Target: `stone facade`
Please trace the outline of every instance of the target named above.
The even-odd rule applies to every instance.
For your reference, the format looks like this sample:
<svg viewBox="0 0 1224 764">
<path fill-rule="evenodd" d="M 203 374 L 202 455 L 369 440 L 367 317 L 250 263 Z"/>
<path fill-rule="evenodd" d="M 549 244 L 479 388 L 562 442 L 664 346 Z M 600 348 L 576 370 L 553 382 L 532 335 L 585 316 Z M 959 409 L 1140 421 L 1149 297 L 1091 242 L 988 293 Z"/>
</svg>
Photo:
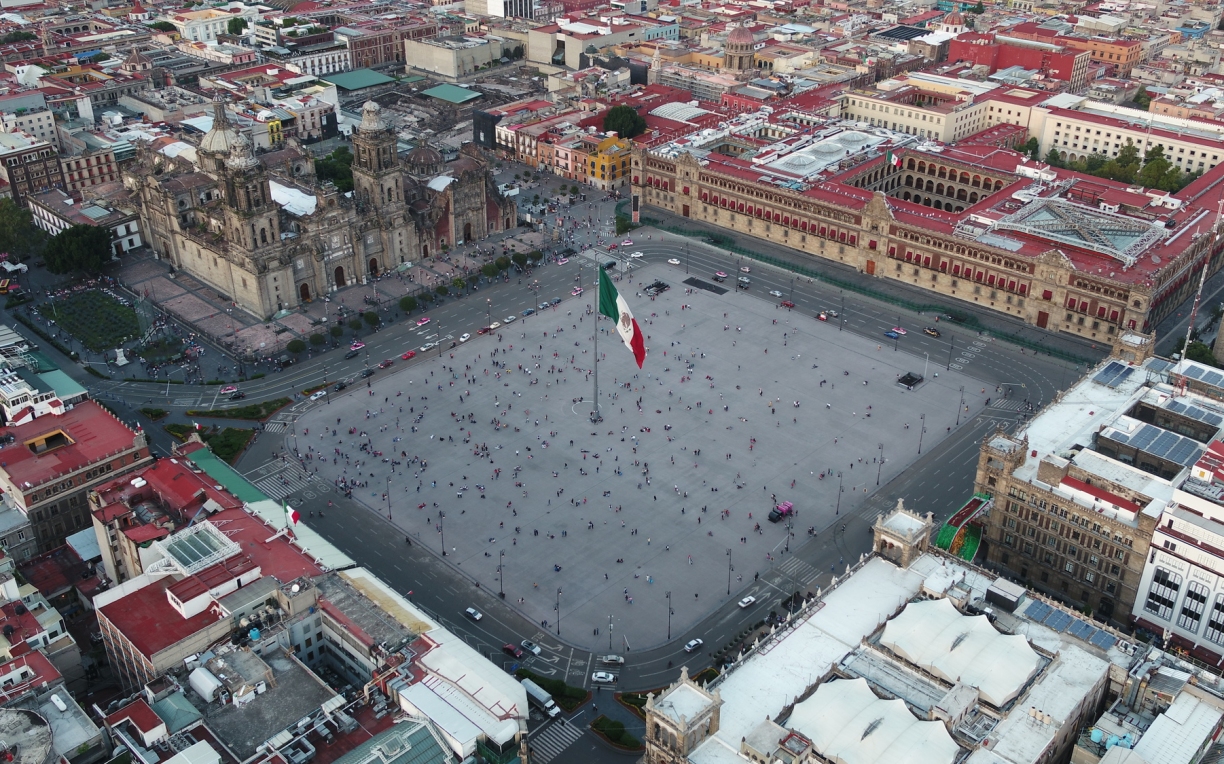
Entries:
<svg viewBox="0 0 1224 764">
<path fill-rule="evenodd" d="M 905 509 L 902 499 L 898 499 L 896 508 L 887 516 L 878 515 L 872 528 L 873 536 L 873 546 L 877 553 L 902 568 L 908 568 L 911 562 L 927 552 L 934 523 L 933 515 L 929 512 L 924 516 Z"/>
<path fill-rule="evenodd" d="M 688 756 L 704 741 L 719 730 L 722 700 L 718 691 L 709 692 L 689 677 L 687 667 L 682 667 L 680 678 L 656 697 L 650 693 L 643 709 L 646 716 L 645 753 L 640 764 L 684 764 Z"/>
<path fill-rule="evenodd" d="M 295 146 L 256 156 L 248 139 L 228 123 L 223 106 L 216 105 L 213 129 L 200 141 L 197 166 L 147 151 L 125 172 L 124 182 L 139 200 L 142 230 L 157 255 L 213 287 L 247 312 L 262 318 L 395 269 L 401 264 L 435 255 L 461 238 L 474 241 L 518 224 L 515 203 L 500 194 L 478 149 L 470 144 L 461 149 L 459 160 L 446 164 L 435 150 L 424 148 L 409 153 L 405 167 L 397 156 L 395 133 L 384 122 L 378 104 L 367 103 L 352 146 L 354 191 L 350 200 L 329 183 L 316 183 L 311 158 Z"/>
</svg>

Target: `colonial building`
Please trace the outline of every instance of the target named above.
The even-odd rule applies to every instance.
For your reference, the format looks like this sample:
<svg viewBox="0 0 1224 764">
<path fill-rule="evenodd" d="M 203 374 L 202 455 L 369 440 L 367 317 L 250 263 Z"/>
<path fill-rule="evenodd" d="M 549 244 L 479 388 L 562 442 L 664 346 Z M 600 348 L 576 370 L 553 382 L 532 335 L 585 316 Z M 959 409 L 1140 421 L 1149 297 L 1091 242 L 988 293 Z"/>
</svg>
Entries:
<svg viewBox="0 0 1224 764">
<path fill-rule="evenodd" d="M 422 146 L 410 153 L 404 167 L 397 157 L 395 132 L 385 124 L 378 105 L 370 101 L 363 109 L 362 121 L 353 139 L 353 198 L 341 194 L 329 183 L 317 183 L 309 157 L 294 145 L 257 156 L 248 137 L 232 127 L 221 104 L 216 106 L 213 126 L 200 142 L 197 166 L 148 152 L 125 173 L 124 181 L 140 200 L 141 229 L 155 253 L 231 298 L 235 304 L 260 318 L 378 275 L 405 263 L 433 255 L 459 241 L 477 240 L 517 224 L 516 205 L 500 194 L 477 147 L 466 145 L 455 162 L 444 163 L 438 151 Z"/>
</svg>

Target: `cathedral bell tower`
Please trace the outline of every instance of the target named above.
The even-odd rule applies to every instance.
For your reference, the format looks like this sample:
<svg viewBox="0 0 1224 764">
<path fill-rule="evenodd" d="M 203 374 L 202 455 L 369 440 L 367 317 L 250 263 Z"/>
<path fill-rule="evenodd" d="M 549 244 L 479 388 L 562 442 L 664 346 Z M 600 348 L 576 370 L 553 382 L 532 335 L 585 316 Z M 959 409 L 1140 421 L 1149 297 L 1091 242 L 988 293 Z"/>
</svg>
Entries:
<svg viewBox="0 0 1224 764">
<path fill-rule="evenodd" d="M 352 168 L 355 201 L 363 223 L 361 252 L 362 267 L 369 277 L 376 277 L 401 263 L 406 262 L 411 255 L 413 237 L 407 236 L 410 226 L 404 194 L 404 175 L 399 165 L 396 133 L 385 123 L 379 104 L 369 101 L 362 108 L 362 120 L 352 140 L 354 157 Z"/>
<path fill-rule="evenodd" d="M 227 239 L 249 253 L 252 260 L 258 261 L 262 250 L 267 250 L 280 243 L 279 220 L 279 207 L 272 199 L 267 171 L 255 156 L 249 139 L 240 133 L 235 139 L 230 153 L 221 172 L 225 190 Z"/>
</svg>

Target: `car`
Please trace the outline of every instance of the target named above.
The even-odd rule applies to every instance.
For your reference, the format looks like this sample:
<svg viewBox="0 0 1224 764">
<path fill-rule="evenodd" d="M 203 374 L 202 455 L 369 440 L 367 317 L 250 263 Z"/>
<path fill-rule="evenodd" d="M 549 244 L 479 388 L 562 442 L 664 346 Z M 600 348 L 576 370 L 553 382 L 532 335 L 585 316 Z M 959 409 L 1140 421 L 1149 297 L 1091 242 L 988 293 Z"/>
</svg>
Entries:
<svg viewBox="0 0 1224 764">
<path fill-rule="evenodd" d="M 489 327 L 480 327 L 477 332 L 478 335 L 482 335 L 490 333 L 493 330 Z"/>
<path fill-rule="evenodd" d="M 468 341 L 471 337 L 470 333 L 463 333 L 458 339 L 459 343 L 464 343 Z"/>
<path fill-rule="evenodd" d="M 551 303 L 547 302 L 541 302 L 537 307 L 538 310 L 543 310 L 547 309 L 551 307 Z"/>
<path fill-rule="evenodd" d="M 614 243 L 607 245 L 608 252 L 609 251 L 613 251 L 617 249 L 618 249 L 618 245 Z"/>
<path fill-rule="evenodd" d="M 424 353 L 436 347 L 437 347 L 438 343 L 434 342 L 427 342 L 419 348 L 419 352 Z"/>
<path fill-rule="evenodd" d="M 827 312 L 823 311 L 817 315 L 817 319 L 821 321 L 828 321 L 828 316 Z"/>
<path fill-rule="evenodd" d="M 347 388 L 348 384 L 349 383 L 341 381 L 335 385 L 333 389 L 336 391 L 341 391 Z"/>
<path fill-rule="evenodd" d="M 617 681 L 616 676 L 609 672 L 603 671 L 594 671 L 591 677 L 593 683 L 604 684 L 612 684 Z"/>
<path fill-rule="evenodd" d="M 608 260 L 601 265 L 604 270 L 611 270 L 615 269 L 617 264 L 615 260 Z"/>
<path fill-rule="evenodd" d="M 897 339 L 901 336 L 894 331 L 890 330 L 883 333 L 883 335 L 891 339 Z"/>
<path fill-rule="evenodd" d="M 900 335 L 906 335 L 907 331 L 903 328 L 898 326 L 897 327 L 893 327 L 892 331 L 893 331 Z"/>
<path fill-rule="evenodd" d="M 740 266 L 740 271 L 744 273 L 750 273 L 751 271 L 750 267 L 746 266 L 742 266 L 741 268 Z"/>
<path fill-rule="evenodd" d="M 924 333 L 930 336 L 937 338 L 941 336 L 941 332 L 933 327 L 925 327 L 923 330 Z"/>
<path fill-rule="evenodd" d="M 779 298 L 783 296 L 782 292 L 778 290 L 771 290 L 769 293 L 770 296 L 777 297 Z"/>
<path fill-rule="evenodd" d="M 376 369 L 367 368 L 362 371 L 360 375 L 361 378 L 368 378 L 372 376 L 376 373 Z"/>
<path fill-rule="evenodd" d="M 604 665 L 612 665 L 619 666 L 625 663 L 623 656 L 615 654 L 609 654 L 607 655 L 600 656 L 599 661 Z"/>
<path fill-rule="evenodd" d="M 469 607 L 464 611 L 466 616 L 472 620 L 478 622 L 483 619 L 483 614 L 473 607 Z"/>
<path fill-rule="evenodd" d="M 538 645 L 528 640 L 524 640 L 520 642 L 520 646 L 526 651 L 536 655 L 540 655 L 541 649 Z"/>
<path fill-rule="evenodd" d="M 504 323 L 507 324 L 514 322 L 518 317 L 514 315 L 509 315 L 504 319 Z"/>
<path fill-rule="evenodd" d="M 789 300 L 783 300 L 780 304 L 783 308 L 793 309 L 796 304 Z"/>
<path fill-rule="evenodd" d="M 671 288 L 669 284 L 660 280 L 655 280 L 650 286 L 660 292 L 666 291 Z"/>
<path fill-rule="evenodd" d="M 825 311 L 827 312 L 829 316 L 835 318 L 839 317 L 839 315 L 838 311 L 834 310 L 829 310 Z"/>
<path fill-rule="evenodd" d="M 311 395 L 310 398 L 311 401 L 316 401 L 326 396 L 327 394 L 326 390 L 319 390 Z"/>
<path fill-rule="evenodd" d="M 502 324 L 499 322 L 495 321 L 490 324 L 488 328 L 490 331 L 498 329 Z"/>
<path fill-rule="evenodd" d="M 645 295 L 650 297 L 654 297 L 659 293 L 658 290 L 653 287 L 649 287 L 644 290 Z"/>
<path fill-rule="evenodd" d="M 554 297 L 550 302 L 550 304 L 554 306 L 559 304 L 563 301 L 562 300 L 561 298 Z"/>
<path fill-rule="evenodd" d="M 751 279 L 745 276 L 738 277 L 736 287 L 742 289 L 748 289 L 751 284 Z"/>
<path fill-rule="evenodd" d="M 229 400 L 240 400 L 246 398 L 246 393 L 239 391 L 237 391 L 229 395 Z"/>
<path fill-rule="evenodd" d="M 666 261 L 670 265 L 677 266 L 681 264 L 680 260 L 676 258 L 670 258 Z"/>
<path fill-rule="evenodd" d="M 714 273 L 713 277 L 716 281 L 723 282 L 727 277 L 727 273 L 720 271 Z"/>
<path fill-rule="evenodd" d="M 622 247 L 623 246 L 632 246 L 634 243 L 632 239 L 628 238 L 627 238 L 621 242 Z"/>
<path fill-rule="evenodd" d="M 228 385 L 221 388 L 220 391 L 221 394 L 228 394 L 232 393 L 237 392 L 238 388 L 232 385 Z"/>
<path fill-rule="evenodd" d="M 415 357 L 417 351 L 409 350 L 404 352 L 401 356 L 401 360 L 409 360 Z"/>
<path fill-rule="evenodd" d="M 529 308 L 523 311 L 521 315 L 525 317 L 535 314 L 535 309 Z"/>
<path fill-rule="evenodd" d="M 636 251 L 630 254 L 630 258 L 634 259 L 638 259 L 644 257 L 643 253 L 639 251 Z"/>
<path fill-rule="evenodd" d="M 569 262 L 568 258 L 563 257 L 561 258 L 560 258 L 556 261 L 557 265 L 563 265 Z"/>
<path fill-rule="evenodd" d="M 748 596 L 740 600 L 737 604 L 740 609 L 745 609 L 755 604 L 756 600 L 754 596 Z"/>
<path fill-rule="evenodd" d="M 391 359 L 385 359 L 379 363 L 378 366 L 379 369 L 385 369 L 393 365 L 394 361 Z"/>
<path fill-rule="evenodd" d="M 365 347 L 365 343 L 358 340 L 355 340 L 351 343 L 350 348 L 352 350 L 360 350 Z"/>
<path fill-rule="evenodd" d="M 581 287 L 575 287 L 571 292 L 571 296 L 580 296 L 585 290 Z"/>
<path fill-rule="evenodd" d="M 690 641 L 684 645 L 685 652 L 692 653 L 701 648 L 704 644 L 703 639 L 697 638 Z"/>
<path fill-rule="evenodd" d="M 515 645 L 509 643 L 502 646 L 503 652 L 517 659 L 522 659 L 524 656 L 522 649 Z"/>
<path fill-rule="evenodd" d="M 428 317 L 423 317 L 418 319 L 416 323 L 417 326 L 423 326 L 431 322 L 431 319 Z"/>
</svg>

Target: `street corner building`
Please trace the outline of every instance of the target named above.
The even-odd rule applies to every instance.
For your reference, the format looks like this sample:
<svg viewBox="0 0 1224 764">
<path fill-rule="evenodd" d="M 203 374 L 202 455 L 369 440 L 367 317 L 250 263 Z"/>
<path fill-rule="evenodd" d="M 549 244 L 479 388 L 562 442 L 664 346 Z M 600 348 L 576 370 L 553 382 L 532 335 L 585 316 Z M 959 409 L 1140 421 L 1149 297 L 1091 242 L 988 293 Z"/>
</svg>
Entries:
<svg viewBox="0 0 1224 764">
<path fill-rule="evenodd" d="M 880 105 L 846 96 L 841 108 L 854 122 L 788 110 L 751 112 L 677 140 L 633 150 L 631 190 L 647 216 L 651 208 L 762 240 L 817 259 L 850 266 L 867 275 L 929 291 L 1017 318 L 1037 327 L 1110 344 L 1125 330 L 1149 331 L 1194 292 L 1202 267 L 1214 273 L 1221 265 L 1216 211 L 1223 189 L 1224 166 L 1212 164 L 1203 175 L 1176 193 L 1131 186 L 1038 162 L 1009 148 L 1024 141 L 1022 126 L 991 123 L 994 102 L 971 103 L 976 118 L 952 138 L 899 122 L 886 123 L 859 113 L 879 109 L 906 112 L 922 126 L 967 119 L 963 108 L 938 97 L 939 77 L 923 75 L 933 82 L 905 83 L 901 94 L 931 96 L 931 104 Z"/>
<path fill-rule="evenodd" d="M 424 144 L 399 157 L 395 130 L 388 126 L 377 103 L 367 102 L 352 141 L 354 191 L 346 194 L 315 177 L 311 156 L 293 141 L 257 154 L 249 138 L 230 122 L 224 104 L 215 104 L 212 125 L 195 149 L 184 144 L 176 153 L 144 150 L 124 174 L 124 182 L 138 198 L 144 239 L 159 257 L 205 283 L 254 316 L 264 318 L 440 253 L 460 243 L 476 241 L 518 225 L 516 203 L 501 194 L 479 149 L 469 143 L 448 163 L 437 150 Z"/>
</svg>

